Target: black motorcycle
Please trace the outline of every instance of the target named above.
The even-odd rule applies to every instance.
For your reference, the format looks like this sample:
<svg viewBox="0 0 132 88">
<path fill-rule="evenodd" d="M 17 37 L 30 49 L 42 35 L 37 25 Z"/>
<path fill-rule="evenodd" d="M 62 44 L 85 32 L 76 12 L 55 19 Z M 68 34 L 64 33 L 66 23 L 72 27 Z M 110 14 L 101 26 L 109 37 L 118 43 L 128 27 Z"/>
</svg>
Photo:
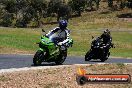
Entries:
<svg viewBox="0 0 132 88">
<path fill-rule="evenodd" d="M 99 37 L 93 40 L 91 44 L 91 49 L 86 53 L 86 55 L 85 55 L 85 61 L 90 61 L 91 59 L 100 59 L 101 60 L 101 62 L 103 62 L 106 61 L 110 55 L 110 51 L 109 50 L 111 47 L 114 47 L 112 43 L 110 44 L 110 46 L 108 47 L 107 48 L 105 47 L 107 45 L 103 44 L 103 41 Z M 107 49 L 107 50 L 106 49 Z M 107 52 L 106 52 L 107 51 Z"/>
</svg>

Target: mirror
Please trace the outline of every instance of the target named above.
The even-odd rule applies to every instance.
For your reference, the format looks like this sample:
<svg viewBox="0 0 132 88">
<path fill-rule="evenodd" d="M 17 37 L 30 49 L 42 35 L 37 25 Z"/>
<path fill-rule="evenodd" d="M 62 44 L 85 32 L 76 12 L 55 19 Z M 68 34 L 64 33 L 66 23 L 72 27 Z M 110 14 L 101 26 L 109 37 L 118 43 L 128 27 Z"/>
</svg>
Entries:
<svg viewBox="0 0 132 88">
<path fill-rule="evenodd" d="M 44 28 L 43 30 L 42 28 L 42 32 L 45 32 Z"/>
<path fill-rule="evenodd" d="M 94 37 L 95 36 L 92 36 L 92 40 Z"/>
</svg>

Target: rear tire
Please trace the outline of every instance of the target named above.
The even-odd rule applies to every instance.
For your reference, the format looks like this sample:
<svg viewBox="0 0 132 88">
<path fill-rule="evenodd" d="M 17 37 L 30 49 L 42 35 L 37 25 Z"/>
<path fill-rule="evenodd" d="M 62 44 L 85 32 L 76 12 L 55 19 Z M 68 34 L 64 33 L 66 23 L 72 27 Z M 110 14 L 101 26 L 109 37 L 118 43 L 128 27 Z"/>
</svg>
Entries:
<svg viewBox="0 0 132 88">
<path fill-rule="evenodd" d="M 105 58 L 102 58 L 100 59 L 102 63 L 103 62 L 107 59 Z"/>
<path fill-rule="evenodd" d="M 101 60 L 101 62 L 103 62 L 107 60 L 109 58 L 105 57 L 103 57 L 99 60 Z"/>
<path fill-rule="evenodd" d="M 33 61 L 34 66 L 40 66 L 42 62 L 43 56 L 43 55 L 42 51 L 38 50 L 34 56 Z"/>
</svg>

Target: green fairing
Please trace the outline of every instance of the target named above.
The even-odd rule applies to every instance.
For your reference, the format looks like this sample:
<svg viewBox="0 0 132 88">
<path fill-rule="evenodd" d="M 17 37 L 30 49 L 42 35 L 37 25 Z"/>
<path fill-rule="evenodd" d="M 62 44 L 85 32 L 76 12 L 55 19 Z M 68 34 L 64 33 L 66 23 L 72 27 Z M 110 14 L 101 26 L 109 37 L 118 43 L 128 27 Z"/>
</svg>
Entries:
<svg viewBox="0 0 132 88">
<path fill-rule="evenodd" d="M 70 47 L 65 45 L 67 44 L 60 46 L 55 45 L 53 41 L 52 41 L 55 37 L 57 39 L 54 35 L 50 35 L 46 36 L 42 35 L 39 43 L 37 44 L 39 44 L 39 48 L 35 55 L 34 56 L 33 61 L 34 65 L 39 65 L 43 62 L 55 62 L 57 64 L 62 64 L 65 60 L 67 56 L 67 48 Z M 69 45 L 73 44 L 73 40 L 71 38 L 68 42 L 69 44 L 67 45 Z"/>
<path fill-rule="evenodd" d="M 44 52 L 45 50 L 46 49 L 39 48 L 40 51 Z"/>
<path fill-rule="evenodd" d="M 48 38 L 44 36 L 42 36 L 41 39 L 41 43 L 47 46 L 48 44 L 48 46 L 53 45 L 55 44 Z"/>
<path fill-rule="evenodd" d="M 41 43 L 48 48 L 50 55 L 57 50 L 57 48 L 53 42 L 48 38 L 44 36 L 42 36 L 41 39 Z M 44 48 L 43 51 L 46 51 Z M 41 49 L 42 49 L 42 48 L 41 47 Z"/>
</svg>

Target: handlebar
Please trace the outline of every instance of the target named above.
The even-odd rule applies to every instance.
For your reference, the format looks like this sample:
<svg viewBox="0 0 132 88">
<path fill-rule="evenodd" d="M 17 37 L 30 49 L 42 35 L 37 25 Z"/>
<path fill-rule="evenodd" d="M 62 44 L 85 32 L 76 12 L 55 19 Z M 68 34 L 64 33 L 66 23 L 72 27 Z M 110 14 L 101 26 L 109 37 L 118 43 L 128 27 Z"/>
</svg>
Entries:
<svg viewBox="0 0 132 88">
<path fill-rule="evenodd" d="M 115 46 L 112 42 L 111 47 L 114 48 L 115 48 Z"/>
</svg>

